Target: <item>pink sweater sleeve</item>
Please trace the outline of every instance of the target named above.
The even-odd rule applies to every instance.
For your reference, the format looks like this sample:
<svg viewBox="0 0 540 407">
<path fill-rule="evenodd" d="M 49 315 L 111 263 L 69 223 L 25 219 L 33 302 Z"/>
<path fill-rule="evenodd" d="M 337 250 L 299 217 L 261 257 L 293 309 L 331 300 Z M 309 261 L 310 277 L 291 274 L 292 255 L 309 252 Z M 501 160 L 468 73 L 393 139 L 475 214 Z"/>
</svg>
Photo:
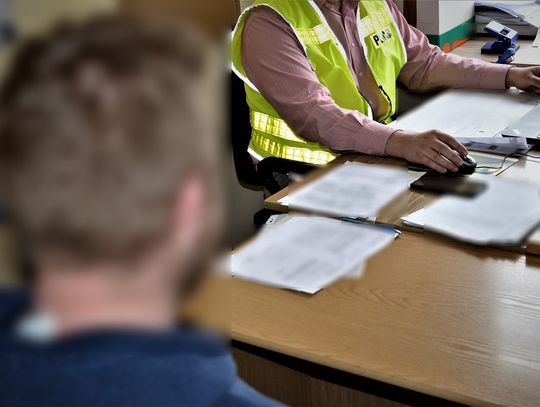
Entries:
<svg viewBox="0 0 540 407">
<path fill-rule="evenodd" d="M 425 91 L 440 88 L 468 88 L 505 89 L 506 75 L 511 66 L 484 62 L 477 59 L 465 58 L 452 54 L 445 53 L 438 47 L 431 45 L 424 34 L 417 29 L 409 25 L 393 1 L 387 0 L 388 4 L 401 33 L 407 53 L 407 62 L 400 72 L 399 79 L 408 89 L 419 91 Z"/>
<path fill-rule="evenodd" d="M 308 140 L 318 142 L 335 151 L 353 151 L 371 154 L 383 154 L 388 138 L 397 130 L 371 120 L 357 111 L 342 108 L 337 105 L 326 88 L 318 80 L 309 63 L 302 47 L 289 25 L 274 11 L 265 7 L 260 7 L 252 11 L 246 22 L 243 33 L 242 42 L 243 63 L 248 77 L 261 93 L 271 104 L 296 134 Z"/>
</svg>

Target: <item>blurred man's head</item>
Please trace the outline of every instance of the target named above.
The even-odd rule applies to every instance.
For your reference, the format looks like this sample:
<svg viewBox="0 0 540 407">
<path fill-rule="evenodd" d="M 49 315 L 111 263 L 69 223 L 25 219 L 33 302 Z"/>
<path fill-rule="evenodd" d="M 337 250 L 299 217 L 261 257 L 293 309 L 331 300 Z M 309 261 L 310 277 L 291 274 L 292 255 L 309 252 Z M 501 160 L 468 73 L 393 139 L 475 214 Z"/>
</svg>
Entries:
<svg viewBox="0 0 540 407">
<path fill-rule="evenodd" d="M 215 206 L 219 204 L 215 171 L 218 147 L 215 101 L 216 77 L 205 43 L 189 29 L 172 29 L 141 22 L 106 19 L 57 30 L 48 37 L 28 43 L 20 52 L 4 85 L 0 103 L 2 114 L 0 128 L 0 201 L 22 232 L 36 257 L 38 268 L 60 265 L 94 268 L 105 264 L 126 265 L 135 269 L 150 261 L 167 271 L 169 278 L 174 277 L 173 270 L 181 270 L 182 280 L 189 277 L 195 264 L 206 258 L 215 225 Z"/>
</svg>

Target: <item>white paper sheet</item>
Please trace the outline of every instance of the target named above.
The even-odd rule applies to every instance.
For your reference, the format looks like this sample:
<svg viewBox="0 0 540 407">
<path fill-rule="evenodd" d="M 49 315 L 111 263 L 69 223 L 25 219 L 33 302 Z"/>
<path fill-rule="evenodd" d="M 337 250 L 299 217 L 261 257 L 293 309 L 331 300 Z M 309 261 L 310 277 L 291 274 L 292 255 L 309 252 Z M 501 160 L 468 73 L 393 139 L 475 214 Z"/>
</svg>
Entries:
<svg viewBox="0 0 540 407">
<path fill-rule="evenodd" d="M 289 195 L 287 195 L 285 196 L 279 200 L 278 199 L 278 203 L 284 206 L 289 206 Z"/>
<path fill-rule="evenodd" d="M 540 221 L 540 185 L 483 176 L 482 180 L 489 185 L 484 192 L 473 199 L 451 196 L 443 197 L 425 209 L 424 214 L 425 229 L 435 231 L 461 240 L 478 244 L 492 244 L 517 245 Z"/>
<path fill-rule="evenodd" d="M 538 31 L 533 42 L 532 47 L 533 48 L 539 48 L 540 46 L 540 30 L 538 30 Z"/>
<path fill-rule="evenodd" d="M 394 240 L 394 232 L 374 226 L 353 224 L 328 218 L 294 216 L 282 223 L 274 225 L 256 238 L 254 242 L 232 256 L 232 272 L 234 276 L 269 285 L 313 294 L 341 277 L 358 274 L 366 260 Z"/>
<path fill-rule="evenodd" d="M 504 135 L 511 137 L 516 137 L 521 138 L 525 137 L 531 139 L 540 139 L 540 105 L 530 111 L 525 115 L 521 118 L 515 121 L 511 122 L 507 128 L 503 132 Z"/>
<path fill-rule="evenodd" d="M 409 186 L 411 175 L 404 169 L 399 169 L 378 165 L 358 163 L 354 162 L 345 164 L 330 171 L 315 181 L 290 194 L 289 199 L 289 207 L 293 209 L 299 209 L 316 213 L 342 217 L 359 218 L 374 218 L 381 209 Z"/>
<path fill-rule="evenodd" d="M 404 224 L 415 228 L 423 229 L 424 227 L 424 210 L 423 208 L 413 212 L 408 215 L 401 218 Z"/>
<path fill-rule="evenodd" d="M 540 103 L 540 97 L 515 90 L 498 90 L 494 91 L 488 90 L 450 90 L 443 93 L 420 106 L 392 123 L 392 127 L 421 132 L 433 129 L 437 129 L 458 138 L 461 142 L 474 141 L 478 142 L 495 143 L 499 142 L 510 143 L 499 135 L 511 122 L 523 116 Z"/>
</svg>

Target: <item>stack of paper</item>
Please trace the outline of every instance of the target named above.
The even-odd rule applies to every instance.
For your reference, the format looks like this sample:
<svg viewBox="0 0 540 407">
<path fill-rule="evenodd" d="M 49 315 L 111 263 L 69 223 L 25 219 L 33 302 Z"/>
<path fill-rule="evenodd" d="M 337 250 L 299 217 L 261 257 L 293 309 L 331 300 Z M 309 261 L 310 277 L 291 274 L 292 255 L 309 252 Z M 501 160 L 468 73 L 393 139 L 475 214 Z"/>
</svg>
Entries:
<svg viewBox="0 0 540 407">
<path fill-rule="evenodd" d="M 524 239 L 540 222 L 540 185 L 495 178 L 483 177 L 483 181 L 487 183 L 487 189 L 481 194 L 472 199 L 452 196 L 444 197 L 427 207 L 423 214 L 425 229 L 441 233 L 460 240 L 477 244 L 494 244 L 515 246 L 521 244 Z"/>
<path fill-rule="evenodd" d="M 396 169 L 379 165 L 355 163 L 348 163 L 330 171 L 315 181 L 292 193 L 288 198 L 289 207 L 293 209 L 300 209 L 306 211 L 333 216 L 356 218 L 371 218 L 377 215 L 381 209 L 398 195 L 407 189 L 411 181 L 411 175 L 404 169 Z"/>
<path fill-rule="evenodd" d="M 538 28 L 540 25 L 540 4 L 534 0 L 514 0 L 510 1 L 498 0 L 476 0 L 475 3 L 477 10 L 482 8 L 490 10 L 488 9 L 498 10 L 518 20 L 526 23 Z"/>
<path fill-rule="evenodd" d="M 495 21 L 516 31 L 520 34 L 520 38 L 524 36 L 531 36 L 533 37 L 537 34 L 538 28 L 530 24 L 523 21 L 519 18 L 498 10 L 487 9 L 483 7 L 477 7 L 475 19 L 476 27 L 476 33 L 486 35 L 485 26 L 492 21 Z"/>
<path fill-rule="evenodd" d="M 258 236 L 254 242 L 232 256 L 232 275 L 272 286 L 295 290 L 313 294 L 340 278 L 354 272 L 358 272 L 367 259 L 390 243 L 394 238 L 394 232 L 375 226 L 353 224 L 329 218 L 292 216 L 287 221 L 274 225 Z"/>
<path fill-rule="evenodd" d="M 488 145 L 492 151 L 493 146 L 501 146 L 501 152 L 508 150 L 512 151 L 527 148 L 526 138 L 503 138 L 501 132 L 512 122 L 526 114 L 540 103 L 540 98 L 536 95 L 514 90 L 453 90 L 447 91 L 432 99 L 395 121 L 392 126 L 396 128 L 420 132 L 436 129 L 452 135 L 465 144 L 470 144 L 472 150 L 474 146 Z"/>
</svg>

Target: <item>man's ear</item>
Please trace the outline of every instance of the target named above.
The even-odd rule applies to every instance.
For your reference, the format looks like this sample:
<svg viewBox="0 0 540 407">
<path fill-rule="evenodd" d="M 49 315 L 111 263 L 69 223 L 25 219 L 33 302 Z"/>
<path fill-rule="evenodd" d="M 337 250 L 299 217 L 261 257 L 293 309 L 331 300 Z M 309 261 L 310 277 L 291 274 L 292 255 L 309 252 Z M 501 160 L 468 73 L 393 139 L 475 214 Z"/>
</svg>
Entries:
<svg viewBox="0 0 540 407">
<path fill-rule="evenodd" d="M 208 205 L 206 201 L 208 196 L 202 175 L 193 175 L 186 180 L 178 194 L 173 216 L 173 237 L 175 250 L 180 254 L 189 256 L 197 251 L 197 247 L 203 239 L 205 233 L 206 215 Z"/>
</svg>

